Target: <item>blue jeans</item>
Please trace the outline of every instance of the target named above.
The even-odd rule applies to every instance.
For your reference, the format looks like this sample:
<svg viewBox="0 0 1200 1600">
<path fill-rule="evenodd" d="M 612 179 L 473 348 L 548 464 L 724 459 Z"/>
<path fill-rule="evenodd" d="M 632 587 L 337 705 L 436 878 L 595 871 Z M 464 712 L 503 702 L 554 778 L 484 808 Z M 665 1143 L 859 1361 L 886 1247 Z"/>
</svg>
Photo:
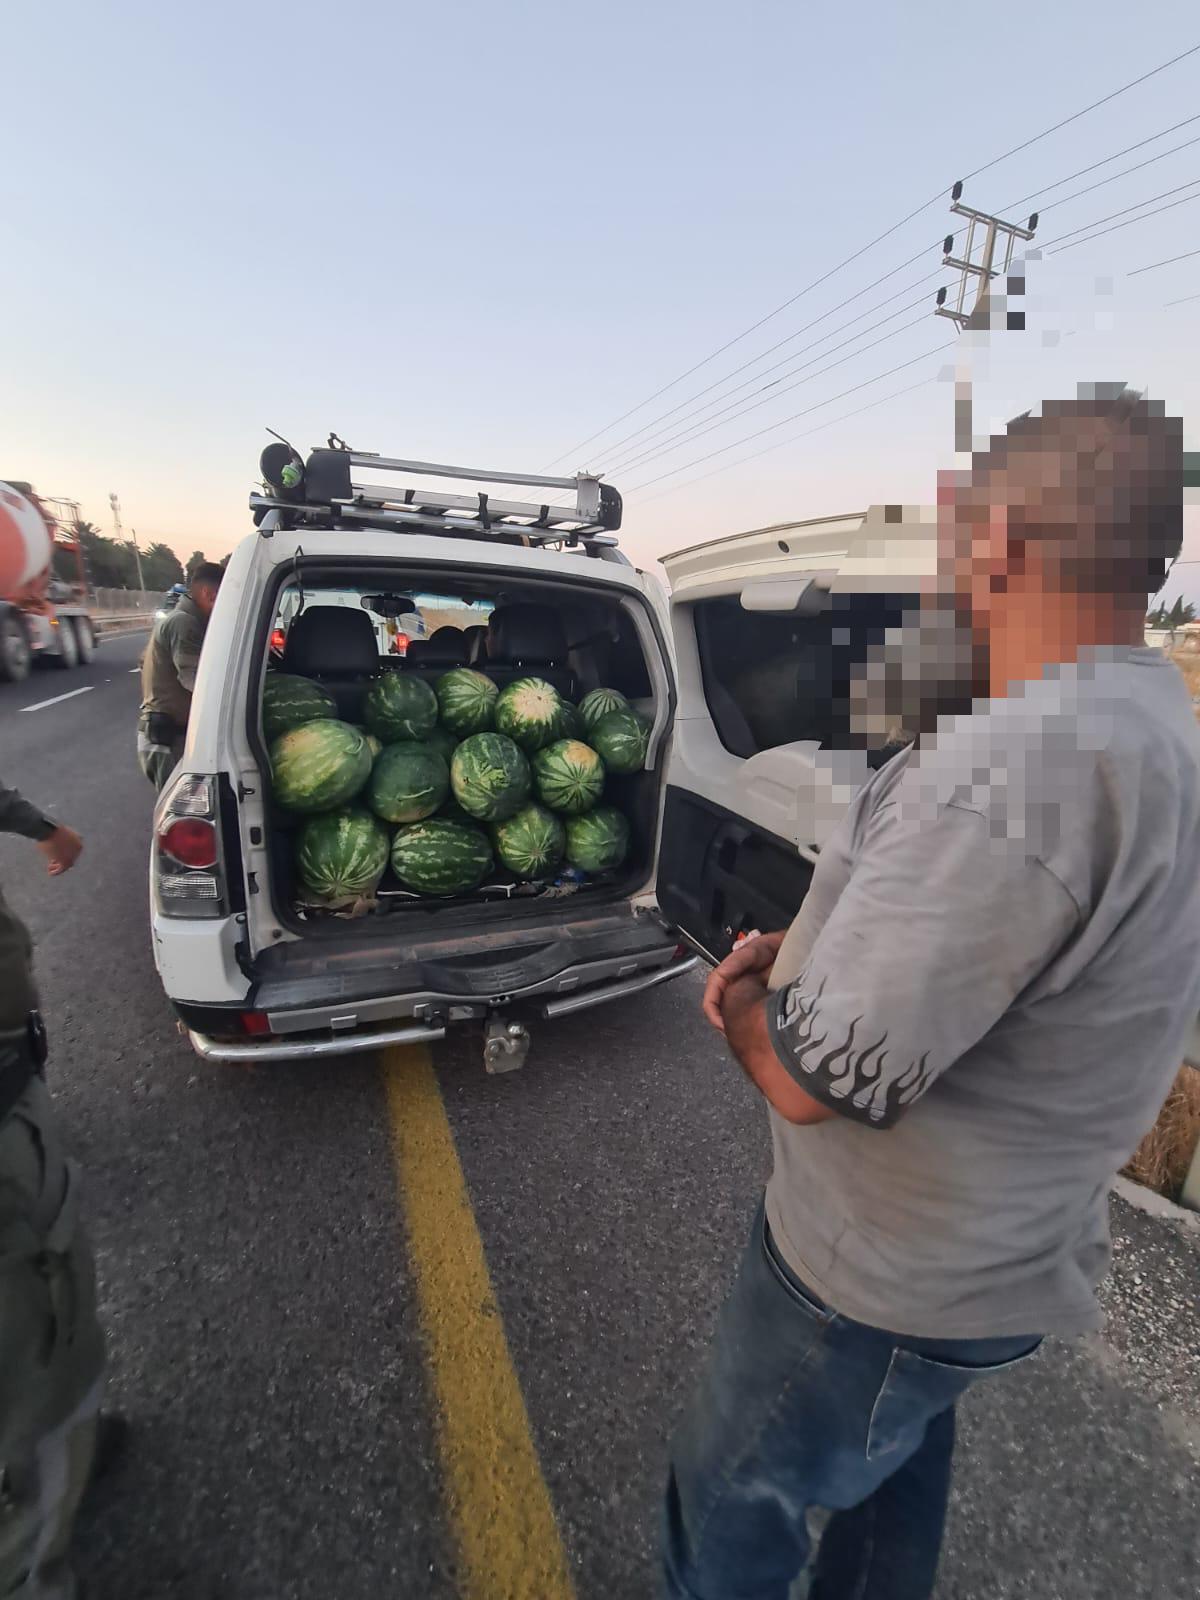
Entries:
<svg viewBox="0 0 1200 1600">
<path fill-rule="evenodd" d="M 1037 1348 L 1037 1336 L 945 1341 L 897 1335 L 839 1316 L 802 1284 L 781 1260 L 760 1206 L 735 1285 L 721 1315 L 709 1364 L 673 1441 L 665 1509 L 664 1548 L 665 1592 L 673 1600 L 787 1600 L 792 1585 L 809 1566 L 808 1511 L 816 1507 L 832 1511 L 812 1572 L 811 1600 L 928 1600 L 933 1588 L 948 1500 L 956 1399 L 979 1377 L 1008 1367 Z"/>
</svg>

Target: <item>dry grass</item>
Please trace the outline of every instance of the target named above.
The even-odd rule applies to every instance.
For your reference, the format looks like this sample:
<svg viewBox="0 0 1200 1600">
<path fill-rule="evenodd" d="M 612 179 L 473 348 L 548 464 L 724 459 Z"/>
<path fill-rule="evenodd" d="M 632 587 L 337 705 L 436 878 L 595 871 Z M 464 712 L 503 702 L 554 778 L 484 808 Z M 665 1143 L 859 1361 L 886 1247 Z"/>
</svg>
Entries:
<svg viewBox="0 0 1200 1600">
<path fill-rule="evenodd" d="M 1200 651 L 1192 649 L 1176 649 L 1170 653 L 1170 657 L 1183 676 L 1189 691 L 1193 697 L 1200 695 Z"/>
<path fill-rule="evenodd" d="M 1155 1125 L 1146 1135 L 1124 1170 L 1126 1176 L 1172 1199 L 1178 1199 L 1193 1155 L 1200 1143 L 1200 1071 L 1184 1065 L 1180 1070 Z"/>
</svg>

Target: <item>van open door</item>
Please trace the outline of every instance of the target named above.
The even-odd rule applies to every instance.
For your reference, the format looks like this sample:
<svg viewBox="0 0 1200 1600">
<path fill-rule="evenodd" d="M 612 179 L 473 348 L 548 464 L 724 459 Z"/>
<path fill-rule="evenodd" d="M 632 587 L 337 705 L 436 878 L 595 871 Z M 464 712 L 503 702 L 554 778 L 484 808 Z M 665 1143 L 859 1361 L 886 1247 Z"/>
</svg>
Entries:
<svg viewBox="0 0 1200 1600">
<path fill-rule="evenodd" d="M 664 557 L 677 662 L 678 698 L 668 766 L 657 880 L 659 908 L 710 961 L 722 960 L 743 932 L 786 928 L 804 899 L 821 846 L 884 751 L 864 748 L 851 732 L 848 688 L 866 656 L 916 605 L 921 583 L 935 571 L 936 545 L 933 511 L 895 506 L 839 517 L 775 526 L 713 541 Z"/>
</svg>

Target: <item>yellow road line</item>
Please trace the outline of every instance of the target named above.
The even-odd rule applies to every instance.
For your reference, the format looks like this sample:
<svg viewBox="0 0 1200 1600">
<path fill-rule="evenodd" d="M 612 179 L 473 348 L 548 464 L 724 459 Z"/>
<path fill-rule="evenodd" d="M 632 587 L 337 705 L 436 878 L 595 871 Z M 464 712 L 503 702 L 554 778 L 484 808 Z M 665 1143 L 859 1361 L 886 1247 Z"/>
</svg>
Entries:
<svg viewBox="0 0 1200 1600">
<path fill-rule="evenodd" d="M 393 1151 L 436 1404 L 440 1450 L 454 1533 L 463 1560 L 463 1600 L 574 1600 L 574 1588 L 490 1278 L 483 1247 L 428 1047 L 421 1045 L 385 1050 L 382 1065 L 390 1115 Z"/>
</svg>

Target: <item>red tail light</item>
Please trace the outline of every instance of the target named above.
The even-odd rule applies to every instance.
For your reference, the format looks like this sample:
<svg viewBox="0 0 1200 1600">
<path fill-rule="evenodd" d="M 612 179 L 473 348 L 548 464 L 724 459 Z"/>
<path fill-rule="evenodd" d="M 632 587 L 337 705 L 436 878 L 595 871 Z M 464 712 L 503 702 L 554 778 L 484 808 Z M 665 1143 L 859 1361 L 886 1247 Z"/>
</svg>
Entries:
<svg viewBox="0 0 1200 1600">
<path fill-rule="evenodd" d="M 216 828 L 211 820 L 188 817 L 176 817 L 169 820 L 168 824 L 158 836 L 159 849 L 185 867 L 203 870 L 215 867 L 219 859 L 219 849 Z"/>
<path fill-rule="evenodd" d="M 240 1020 L 245 1034 L 253 1036 L 263 1036 L 270 1033 L 270 1024 L 267 1014 L 253 1011 L 247 1011 L 240 1014 Z"/>
</svg>

